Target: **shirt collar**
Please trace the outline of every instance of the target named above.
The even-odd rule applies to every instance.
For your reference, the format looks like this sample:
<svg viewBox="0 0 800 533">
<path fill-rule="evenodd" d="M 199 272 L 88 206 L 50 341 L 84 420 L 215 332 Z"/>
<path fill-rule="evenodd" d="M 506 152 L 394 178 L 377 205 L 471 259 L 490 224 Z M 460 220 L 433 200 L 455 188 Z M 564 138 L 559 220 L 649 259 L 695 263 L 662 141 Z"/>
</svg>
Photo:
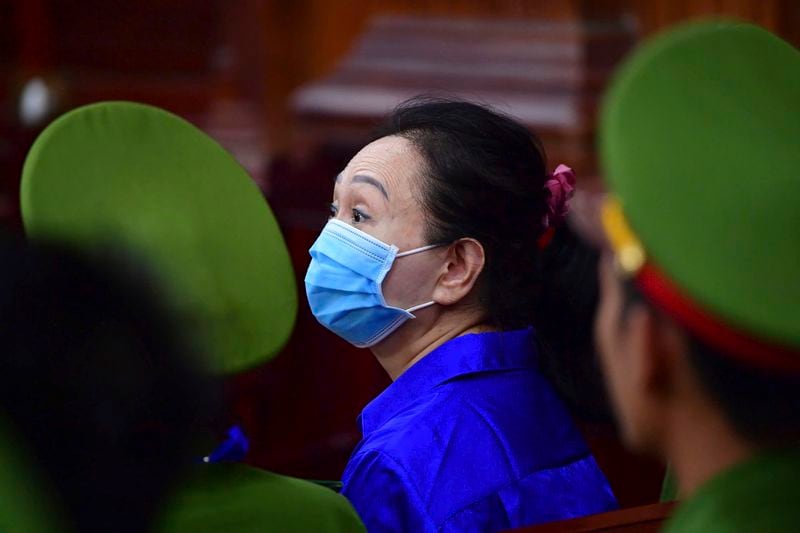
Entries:
<svg viewBox="0 0 800 533">
<path fill-rule="evenodd" d="M 469 374 L 504 370 L 525 369 L 535 367 L 536 351 L 535 336 L 532 328 L 511 331 L 469 334 L 454 338 L 432 351 L 407 370 L 395 381 L 365 407 L 359 417 L 362 433 L 366 436 L 392 418 L 421 394 L 457 377 Z"/>
</svg>

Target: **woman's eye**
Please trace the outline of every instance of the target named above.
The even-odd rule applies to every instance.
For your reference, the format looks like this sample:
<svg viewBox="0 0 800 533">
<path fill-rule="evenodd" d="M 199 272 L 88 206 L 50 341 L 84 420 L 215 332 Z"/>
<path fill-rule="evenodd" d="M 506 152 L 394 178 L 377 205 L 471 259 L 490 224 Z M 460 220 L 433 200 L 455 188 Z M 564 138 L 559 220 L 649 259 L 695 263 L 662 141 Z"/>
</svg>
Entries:
<svg viewBox="0 0 800 533">
<path fill-rule="evenodd" d="M 370 218 L 369 216 L 354 208 L 352 211 L 353 220 L 355 223 L 359 223 Z"/>
<path fill-rule="evenodd" d="M 332 203 L 328 204 L 329 218 L 334 218 L 337 216 L 338 212 L 338 208 L 339 207 Z"/>
</svg>

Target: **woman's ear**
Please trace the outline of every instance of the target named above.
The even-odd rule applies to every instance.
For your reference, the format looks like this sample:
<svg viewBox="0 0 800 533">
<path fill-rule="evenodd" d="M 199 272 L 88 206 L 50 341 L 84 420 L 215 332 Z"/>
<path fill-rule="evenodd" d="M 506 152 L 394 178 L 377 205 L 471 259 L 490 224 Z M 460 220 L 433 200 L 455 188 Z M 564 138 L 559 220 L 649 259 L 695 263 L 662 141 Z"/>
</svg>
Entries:
<svg viewBox="0 0 800 533">
<path fill-rule="evenodd" d="M 460 301 L 470 294 L 485 266 L 485 254 L 484 249 L 480 242 L 471 238 L 462 238 L 449 246 L 433 295 L 433 300 L 441 305 L 452 305 Z"/>
</svg>

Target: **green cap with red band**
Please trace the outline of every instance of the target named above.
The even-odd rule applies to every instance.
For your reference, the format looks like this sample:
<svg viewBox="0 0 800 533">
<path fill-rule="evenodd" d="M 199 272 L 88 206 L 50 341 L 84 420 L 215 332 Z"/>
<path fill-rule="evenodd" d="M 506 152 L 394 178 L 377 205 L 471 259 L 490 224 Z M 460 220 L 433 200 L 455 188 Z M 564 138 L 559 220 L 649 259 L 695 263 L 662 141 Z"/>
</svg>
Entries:
<svg viewBox="0 0 800 533">
<path fill-rule="evenodd" d="M 800 51 L 760 27 L 737 22 L 711 21 L 685 25 L 661 35 L 639 48 L 617 73 L 605 99 L 600 126 L 601 155 L 605 178 L 613 199 L 604 216 L 605 226 L 624 269 L 637 278 L 646 293 L 706 341 L 744 358 L 797 368 L 800 363 L 800 95 Z"/>
</svg>

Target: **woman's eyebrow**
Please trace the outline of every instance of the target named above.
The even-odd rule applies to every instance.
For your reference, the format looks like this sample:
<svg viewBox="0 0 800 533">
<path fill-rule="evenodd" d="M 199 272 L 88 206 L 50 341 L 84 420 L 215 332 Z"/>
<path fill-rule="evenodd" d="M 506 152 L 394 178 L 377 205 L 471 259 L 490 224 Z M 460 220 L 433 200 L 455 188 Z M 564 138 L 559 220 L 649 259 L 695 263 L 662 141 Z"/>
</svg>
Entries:
<svg viewBox="0 0 800 533">
<path fill-rule="evenodd" d="M 355 183 L 362 183 L 369 184 L 377 188 L 388 201 L 389 199 L 388 193 L 385 188 L 381 182 L 376 179 L 372 177 L 367 175 L 358 174 L 353 177 L 352 182 Z"/>
</svg>

